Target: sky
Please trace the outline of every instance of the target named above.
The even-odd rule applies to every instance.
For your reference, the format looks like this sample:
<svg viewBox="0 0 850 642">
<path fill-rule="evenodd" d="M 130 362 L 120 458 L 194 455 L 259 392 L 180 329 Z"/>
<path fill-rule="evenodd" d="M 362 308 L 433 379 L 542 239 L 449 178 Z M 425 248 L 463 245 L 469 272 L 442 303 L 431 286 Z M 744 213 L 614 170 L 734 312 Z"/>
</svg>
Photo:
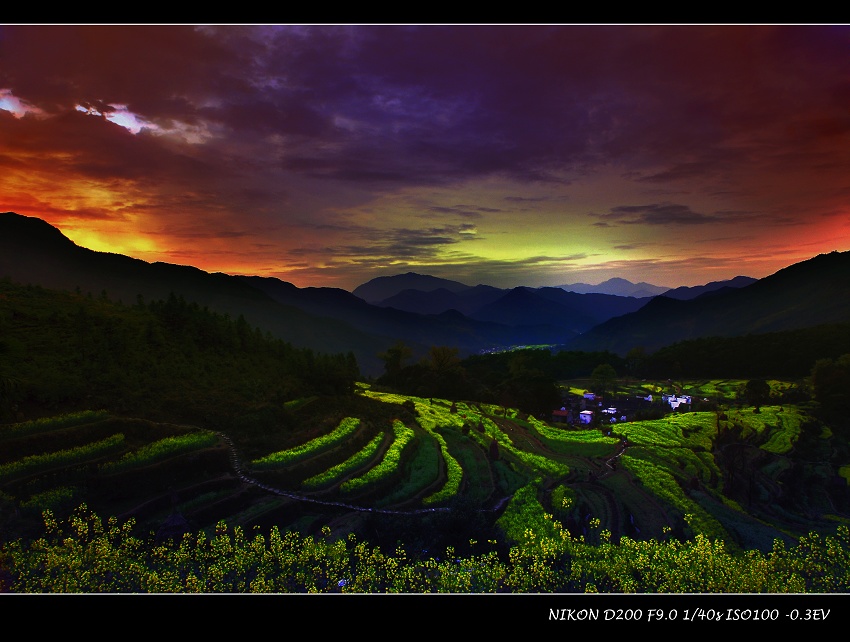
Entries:
<svg viewBox="0 0 850 642">
<path fill-rule="evenodd" d="M 302 287 L 354 288 L 376 277 L 412 272 L 501 288 L 599 282 L 614 277 L 669 287 L 698 285 L 742 275 L 760 278 L 824 252 L 850 250 L 850 25 L 608 25 L 291 24 L 141 25 L 3 24 L 0 32 L 0 210 L 45 219 L 82 247 L 220 272 L 276 277 Z"/>
</svg>

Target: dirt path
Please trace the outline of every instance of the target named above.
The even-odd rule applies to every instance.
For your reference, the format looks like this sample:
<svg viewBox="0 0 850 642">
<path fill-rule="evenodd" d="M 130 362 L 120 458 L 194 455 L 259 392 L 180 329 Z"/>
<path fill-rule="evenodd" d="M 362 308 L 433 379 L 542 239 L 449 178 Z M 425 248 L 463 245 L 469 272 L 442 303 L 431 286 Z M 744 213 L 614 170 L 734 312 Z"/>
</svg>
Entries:
<svg viewBox="0 0 850 642">
<path fill-rule="evenodd" d="M 392 514 L 420 514 L 447 511 L 450 509 L 441 507 L 404 510 L 398 509 L 385 509 L 359 506 L 338 501 L 324 500 L 301 493 L 275 488 L 249 476 L 242 471 L 241 463 L 235 448 L 229 437 L 219 431 L 218 436 L 229 446 L 231 455 L 230 460 L 234 474 L 244 483 L 252 485 L 279 496 L 299 501 L 320 505 L 343 508 L 352 511 L 371 513 Z"/>
</svg>

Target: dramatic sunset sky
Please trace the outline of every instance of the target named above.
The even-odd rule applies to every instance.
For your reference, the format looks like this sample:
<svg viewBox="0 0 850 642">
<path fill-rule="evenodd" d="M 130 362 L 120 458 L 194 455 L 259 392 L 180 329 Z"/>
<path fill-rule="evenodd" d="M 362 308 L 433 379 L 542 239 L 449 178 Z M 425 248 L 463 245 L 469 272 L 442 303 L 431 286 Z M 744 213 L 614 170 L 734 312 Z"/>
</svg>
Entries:
<svg viewBox="0 0 850 642">
<path fill-rule="evenodd" d="M 0 210 L 44 218 L 81 246 L 234 274 L 274 276 L 298 285 L 352 288 L 375 277 L 410 271 L 501 287 L 596 283 L 614 276 L 666 286 L 696 285 L 743 275 L 759 278 L 823 252 L 850 250 L 850 27 L 839 25 L 454 25 L 0 25 Z"/>
</svg>

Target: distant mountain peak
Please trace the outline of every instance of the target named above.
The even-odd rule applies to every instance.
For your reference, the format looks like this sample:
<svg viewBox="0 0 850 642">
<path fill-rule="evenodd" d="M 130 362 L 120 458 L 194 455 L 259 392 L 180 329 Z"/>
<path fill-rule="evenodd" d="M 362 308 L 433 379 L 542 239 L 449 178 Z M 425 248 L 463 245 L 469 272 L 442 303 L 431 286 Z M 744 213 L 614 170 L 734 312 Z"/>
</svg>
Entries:
<svg viewBox="0 0 850 642">
<path fill-rule="evenodd" d="M 402 274 L 376 277 L 352 290 L 352 294 L 370 303 L 377 303 L 394 296 L 406 290 L 417 290 L 425 292 L 429 292 L 440 289 L 444 289 L 455 293 L 470 289 L 470 286 L 460 282 L 413 272 Z"/>
<path fill-rule="evenodd" d="M 644 282 L 634 283 L 626 279 L 619 277 L 613 277 L 596 285 L 582 283 L 564 284 L 557 287 L 567 291 L 583 294 L 595 293 L 634 297 L 638 298 L 656 296 L 665 292 L 670 289 L 668 287 L 660 286 Z"/>
</svg>

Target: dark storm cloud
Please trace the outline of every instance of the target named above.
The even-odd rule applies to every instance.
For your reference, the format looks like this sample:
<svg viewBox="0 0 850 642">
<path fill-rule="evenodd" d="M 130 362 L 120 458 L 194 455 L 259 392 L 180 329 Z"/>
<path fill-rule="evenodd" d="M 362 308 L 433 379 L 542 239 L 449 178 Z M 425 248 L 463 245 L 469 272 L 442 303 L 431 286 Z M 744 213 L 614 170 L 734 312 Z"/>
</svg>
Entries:
<svg viewBox="0 0 850 642">
<path fill-rule="evenodd" d="M 777 136 L 824 137 L 848 132 L 848 64 L 847 30 L 839 28 L 700 26 L 446 26 L 214 26 L 119 26 L 5 26 L 0 34 L 3 64 L 0 85 L 50 113 L 61 113 L 84 103 L 108 112 L 110 104 L 122 104 L 148 121 L 163 127 L 204 122 L 220 127 L 214 144 L 223 154 L 228 145 L 257 144 L 256 153 L 274 153 L 283 170 L 318 178 L 365 184 L 442 184 L 478 177 L 503 174 L 523 181 L 563 181 L 569 172 L 585 172 L 604 156 L 666 160 L 667 169 L 647 173 L 639 180 L 657 182 L 686 179 L 710 171 L 721 153 L 728 162 L 742 162 L 765 153 Z M 274 151 L 266 138 L 271 135 L 286 139 Z M 767 127 L 785 122 L 791 127 L 769 133 Z M 831 153 L 824 161 L 846 163 Z M 738 136 L 743 145 L 723 146 Z"/>
<path fill-rule="evenodd" d="M 714 169 L 714 164 L 707 161 L 702 162 L 682 163 L 660 172 L 645 176 L 635 176 L 634 180 L 643 182 L 666 183 L 672 181 L 706 177 Z"/>
<path fill-rule="evenodd" d="M 436 214 L 445 214 L 454 215 L 462 218 L 471 219 L 481 219 L 485 214 L 501 212 L 502 210 L 498 208 L 492 208 L 459 204 L 451 207 L 443 206 L 434 206 L 427 208 L 427 211 Z"/>
<path fill-rule="evenodd" d="M 587 132 L 591 117 L 574 83 L 592 83 L 593 76 L 585 71 L 576 55 L 581 49 L 567 29 L 508 27 L 378 27 L 327 27 L 296 31 L 281 28 L 271 46 L 275 54 L 268 57 L 268 72 L 287 78 L 283 88 L 274 91 L 277 102 L 298 101 L 304 113 L 321 114 L 332 127 L 323 131 L 323 140 L 335 143 L 320 149 L 313 145 L 287 153 L 281 162 L 289 169 L 311 172 L 315 176 L 356 181 L 397 180 L 402 177 L 413 183 L 443 183 L 471 177 L 503 173 L 525 180 L 558 180 L 555 173 L 572 166 L 588 149 Z M 375 166 L 393 167 L 393 171 L 376 171 Z"/>
<path fill-rule="evenodd" d="M 717 222 L 723 220 L 721 217 L 694 212 L 686 205 L 667 203 L 661 204 L 635 205 L 626 205 L 612 208 L 609 212 L 595 215 L 605 223 L 609 223 L 629 225 L 700 225 Z"/>
<path fill-rule="evenodd" d="M 33 117 L 16 118 L 0 111 L 0 142 L 0 163 L 9 162 L 5 159 L 27 157 L 33 164 L 45 161 L 51 163 L 52 169 L 62 172 L 72 172 L 95 179 L 125 178 L 155 182 L 165 179 L 169 181 L 193 180 L 215 177 L 216 167 L 203 159 L 164 149 L 159 141 L 146 134 L 133 135 L 125 128 L 99 117 L 94 117 L 75 110 L 69 110 L 54 118 L 41 120 Z"/>
<path fill-rule="evenodd" d="M 350 226 L 326 225 L 316 226 L 317 229 L 346 232 L 348 238 L 355 236 L 362 237 L 365 242 L 361 245 L 310 247 L 293 248 L 290 253 L 296 255 L 323 253 L 391 256 L 395 252 L 402 252 L 406 257 L 417 256 L 432 256 L 440 246 L 452 245 L 469 240 L 476 240 L 474 236 L 475 225 L 461 223 L 460 225 L 436 227 L 423 229 L 401 228 L 386 230 L 365 226 Z"/>
<path fill-rule="evenodd" d="M 378 248 L 389 255 L 398 255 L 404 257 L 416 257 L 421 258 L 434 256 L 437 254 L 436 250 L 448 245 L 454 245 L 466 240 L 473 240 L 468 233 L 473 228 L 467 225 L 461 225 L 426 229 L 399 229 L 385 235 L 384 239 L 378 243 Z"/>
<path fill-rule="evenodd" d="M 648 245 L 644 243 L 623 243 L 619 244 L 613 246 L 614 249 L 624 251 L 639 249 Z"/>
<path fill-rule="evenodd" d="M 62 113 L 82 100 L 127 104 L 132 110 L 158 122 L 174 119 L 186 120 L 195 115 L 194 99 L 222 93 L 249 89 L 244 80 L 251 67 L 251 55 L 259 49 L 250 38 L 238 37 L 242 29 L 234 26 L 228 43 L 189 26 L 99 25 L 16 25 L 0 27 L 0 57 L 4 62 L 0 75 L 0 86 L 12 88 L 15 95 L 52 113 Z"/>
<path fill-rule="evenodd" d="M 254 236 L 253 233 L 249 233 L 243 230 L 233 229 L 207 229 L 195 227 L 175 226 L 166 226 L 153 235 L 159 234 L 170 237 L 199 240 L 208 239 L 236 239 Z"/>
</svg>

